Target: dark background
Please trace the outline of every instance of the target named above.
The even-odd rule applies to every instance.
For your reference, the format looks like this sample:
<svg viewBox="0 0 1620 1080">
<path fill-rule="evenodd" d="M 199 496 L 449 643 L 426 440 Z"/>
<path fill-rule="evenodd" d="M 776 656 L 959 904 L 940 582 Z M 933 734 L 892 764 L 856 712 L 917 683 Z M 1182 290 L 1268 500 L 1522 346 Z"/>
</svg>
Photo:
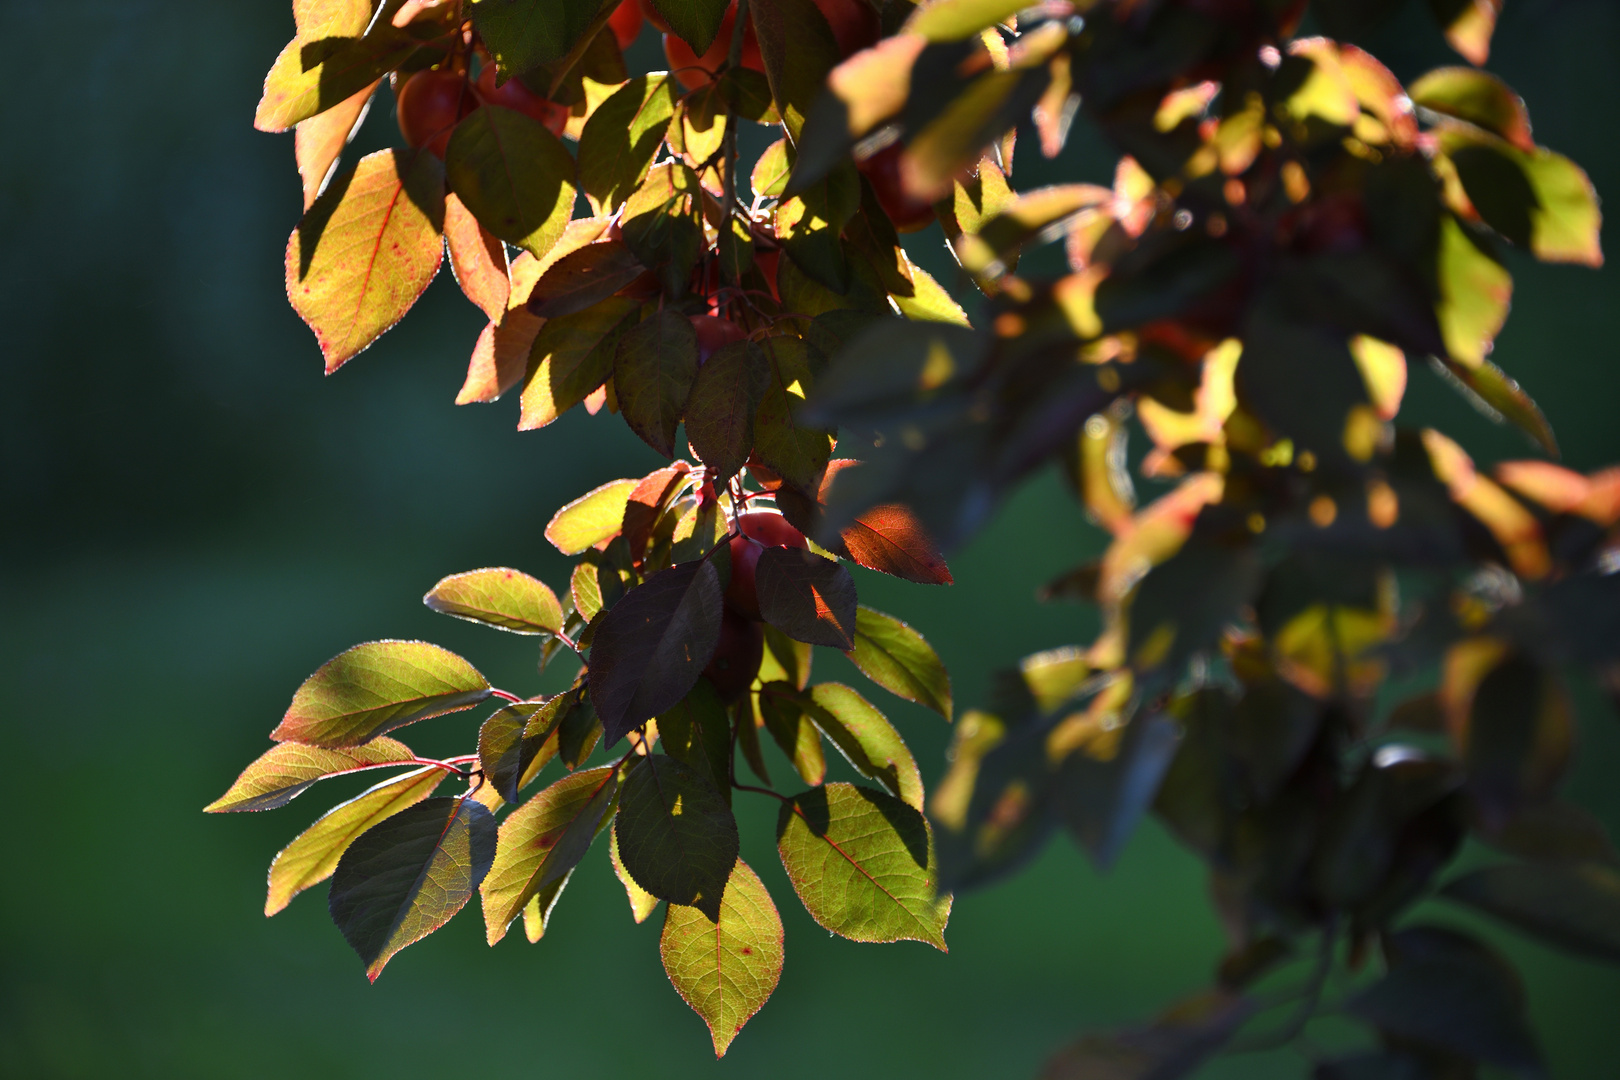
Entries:
<svg viewBox="0 0 1620 1080">
<path fill-rule="evenodd" d="M 273 853 L 329 805 L 364 785 L 335 783 L 275 813 L 213 817 L 199 813 L 257 753 L 302 677 L 349 644 L 378 637 L 429 637 L 471 657 L 501 686 L 549 690 L 563 672 L 536 683 L 530 642 L 430 615 L 417 598 L 446 572 L 515 564 L 563 586 L 565 564 L 540 535 L 554 508 L 599 482 L 655 468 L 655 457 L 614 418 L 573 414 L 544 432 L 517 434 L 515 404 L 452 406 L 481 318 L 442 273 L 405 325 L 332 378 L 282 295 L 281 250 L 300 210 L 290 140 L 250 129 L 262 75 L 293 28 L 285 0 L 59 0 L 43 8 L 5 0 L 18 45 L 0 112 L 0 507 L 0 713 L 10 781 L 0 905 L 0 1074 L 22 1077 L 176 1077 L 518 1075 L 1022 1077 L 1078 1029 L 1141 1017 L 1206 983 L 1221 946 L 1197 864 L 1149 824 L 1111 874 L 1101 877 L 1061 838 L 1022 877 L 957 902 L 947 957 L 915 943 L 865 947 L 827 936 L 797 906 L 771 850 L 774 807 L 742 801 L 744 852 L 779 899 L 789 954 L 779 991 L 716 1065 L 703 1026 L 667 985 L 657 960 L 657 919 L 634 927 L 602 849 L 593 851 L 561 902 L 547 941 L 485 947 L 476 903 L 444 931 L 398 957 L 375 987 L 327 920 L 322 886 L 272 921 L 262 918 L 264 869 Z M 1099 549 L 1101 541 L 1049 474 L 1028 485 L 953 566 L 958 585 L 934 590 L 861 573 L 862 600 L 913 620 L 954 671 L 959 708 L 982 700 L 989 672 L 1039 648 L 1091 638 L 1090 612 L 1034 605 L 1034 586 Z M 1545 407 L 1575 468 L 1619 460 L 1616 274 L 1516 261 L 1516 309 L 1494 355 Z M 1527 97 L 1540 140 L 1585 164 L 1601 193 L 1620 190 L 1620 9 L 1605 0 L 1509 0 L 1491 65 Z M 1620 973 L 1503 937 L 1527 976 L 1531 1007 L 1557 1077 L 1614 1077 Z M 1620 830 L 1617 719 L 1581 684 L 1583 758 L 1571 794 Z M 1528 453 L 1527 444 L 1459 404 L 1425 369 L 1413 369 L 1410 416 L 1449 427 L 1483 461 Z M 1414 14 L 1376 43 L 1404 79 L 1448 58 L 1431 26 Z M 929 714 L 868 688 L 915 746 L 927 780 L 938 778 L 948 728 Z M 1083 130 L 1059 168 L 1021 156 L 1020 185 L 1060 176 L 1107 180 L 1110 160 Z M 1303 1061 L 1287 1054 L 1224 1059 L 1208 1077 L 1302 1076 Z M 422 750 L 470 748 L 476 713 L 414 729 Z M 392 107 L 384 100 L 361 136 L 366 149 L 390 140 Z M 937 231 L 917 236 L 919 259 L 944 272 Z M 854 676 L 836 654 L 816 661 L 823 678 Z M 1424 914 L 1458 923 L 1467 917 L 1434 904 Z"/>
</svg>

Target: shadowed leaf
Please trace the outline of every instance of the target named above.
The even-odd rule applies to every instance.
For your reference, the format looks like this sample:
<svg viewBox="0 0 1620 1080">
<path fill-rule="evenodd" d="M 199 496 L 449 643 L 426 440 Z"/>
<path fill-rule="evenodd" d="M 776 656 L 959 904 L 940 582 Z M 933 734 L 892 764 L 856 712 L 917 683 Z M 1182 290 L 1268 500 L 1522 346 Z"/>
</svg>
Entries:
<svg viewBox="0 0 1620 1080">
<path fill-rule="evenodd" d="M 412 763 L 414 755 L 410 748 L 395 740 L 385 737 L 375 739 L 363 746 L 343 749 L 324 749 L 296 743 L 281 743 L 268 750 L 245 769 L 224 795 L 204 808 L 209 813 L 269 810 L 283 806 L 322 779 L 386 766 Z"/>
<path fill-rule="evenodd" d="M 621 241 L 605 240 L 588 244 L 559 258 L 537 281 L 528 298 L 528 308 L 534 315 L 553 318 L 582 311 L 613 295 L 644 273 L 645 269 Z"/>
<path fill-rule="evenodd" d="M 331 876 L 343 852 L 355 838 L 380 821 L 428 798 L 448 774 L 445 770 L 430 766 L 378 784 L 327 812 L 277 854 L 270 867 L 265 914 L 271 916 L 284 909 L 295 895 Z"/>
<path fill-rule="evenodd" d="M 837 782 L 802 794 L 782 806 L 777 825 L 778 853 L 800 899 L 819 925 L 850 940 L 872 942 L 919 940 L 946 952 L 943 934 L 951 906 L 950 897 L 936 895 L 937 868 L 927 822 L 916 809 L 886 793 Z"/>
<path fill-rule="evenodd" d="M 1443 896 L 1492 915 L 1537 938 L 1582 957 L 1620 963 L 1620 873 L 1612 867 L 1591 864 L 1556 866 L 1528 864 L 1510 864 L 1482 868 L 1449 882 L 1440 892 Z"/>
<path fill-rule="evenodd" d="M 372 827 L 347 847 L 335 870 L 328 905 L 334 922 L 367 966 L 367 975 L 373 982 L 394 954 L 442 926 L 462 908 L 488 872 L 496 852 L 496 824 L 488 809 L 473 800 L 458 798 L 431 798 Z"/>
<path fill-rule="evenodd" d="M 717 920 L 694 908 L 670 905 L 660 940 L 660 953 L 668 978 L 685 1001 L 704 1019 L 710 1030 L 717 1058 L 722 1056 L 748 1019 L 758 1012 L 778 984 L 783 960 L 783 930 L 780 917 L 762 881 L 743 861 L 737 859 L 721 899 Z"/>
<path fill-rule="evenodd" d="M 1495 75 L 1474 68 L 1447 67 L 1430 71 L 1410 85 L 1408 92 L 1414 105 L 1473 124 L 1504 139 L 1523 150 L 1535 150 L 1528 113 L 1521 98 Z"/>
<path fill-rule="evenodd" d="M 575 199 L 574 162 L 560 141 L 543 124 L 515 110 L 485 105 L 473 111 L 455 127 L 446 152 L 446 172 L 450 186 L 484 227 L 501 239 L 541 257 L 561 238 L 572 214 Z"/>
<path fill-rule="evenodd" d="M 738 856 L 739 843 L 736 822 L 726 801 L 694 768 L 664 754 L 651 754 L 625 781 L 614 829 L 620 860 L 632 879 L 649 893 L 672 903 L 696 907 L 716 922 L 720 916 L 721 895 Z"/>
<path fill-rule="evenodd" d="M 891 794 L 920 812 L 923 808 L 924 793 L 919 771 L 911 751 L 886 717 L 851 688 L 835 683 L 824 683 L 812 688 L 804 705 L 807 714 L 857 771 L 880 784 Z"/>
<path fill-rule="evenodd" d="M 582 188 L 599 213 L 616 210 L 642 182 L 667 130 L 676 102 L 674 79 L 667 74 L 657 73 L 634 77 L 598 106 L 585 125 L 579 141 L 579 175 Z"/>
<path fill-rule="evenodd" d="M 561 630 L 563 618 L 561 607 L 554 592 L 542 582 L 520 571 L 502 567 L 469 571 L 442 579 L 424 598 L 425 605 L 437 612 L 521 634 L 554 634 Z"/>
<path fill-rule="evenodd" d="M 718 481 L 736 475 L 747 460 L 754 443 L 755 413 L 768 385 L 770 374 L 763 352 L 753 342 L 736 342 L 719 349 L 699 367 L 685 410 L 686 434 L 692 450 Z"/>
<path fill-rule="evenodd" d="M 373 83 L 349 98 L 327 110 L 297 124 L 295 135 L 295 156 L 303 186 L 305 211 L 309 208 L 334 173 L 341 153 L 352 140 L 367 116 L 378 83 Z"/>
<path fill-rule="evenodd" d="M 770 547 L 761 554 L 756 571 L 756 587 L 761 612 L 765 621 L 795 640 L 847 650 L 854 647 L 857 602 L 855 585 L 847 570 L 838 563 L 799 548 Z"/>
<path fill-rule="evenodd" d="M 521 73 L 565 58 L 608 13 L 600 0 L 478 0 L 472 6 L 472 17 L 479 34 L 504 73 Z"/>
<path fill-rule="evenodd" d="M 528 375 L 522 394 L 519 430 L 530 430 L 546 426 L 598 389 L 612 374 L 620 336 L 640 319 L 641 304 L 627 297 L 612 296 L 583 311 L 547 320 L 536 336 L 528 356 Z"/>
<path fill-rule="evenodd" d="M 690 319 L 674 310 L 663 309 L 621 335 L 614 359 L 614 384 L 623 416 L 633 431 L 665 458 L 673 457 L 676 433 L 698 372 L 698 352 L 696 336 Z"/>
<path fill-rule="evenodd" d="M 513 703 L 502 707 L 489 717 L 481 727 L 478 740 L 479 762 L 485 780 L 506 802 L 515 802 L 519 792 L 545 762 L 540 760 L 556 754 L 556 743 L 552 738 L 566 711 L 575 705 L 579 698 L 577 691 L 570 690 L 545 700 Z M 550 754 L 543 752 L 550 742 Z"/>
<path fill-rule="evenodd" d="M 935 651 L 917 631 L 894 617 L 860 605 L 857 610 L 854 646 L 849 657 L 870 680 L 900 697 L 936 711 L 949 722 L 952 711 L 950 676 Z"/>
<path fill-rule="evenodd" d="M 453 275 L 467 298 L 482 310 L 493 323 L 499 323 L 508 311 L 511 289 L 508 260 L 505 245 L 480 224 L 457 196 L 449 194 L 445 203 L 445 238 Z"/>
<path fill-rule="evenodd" d="M 489 683 L 464 658 L 425 642 L 388 640 L 354 646 L 324 665 L 299 688 L 284 718 L 272 734 L 273 739 L 326 747 L 356 746 L 396 728 L 424 719 L 469 708 L 491 695 Z"/>
<path fill-rule="evenodd" d="M 590 693 L 610 747 L 634 727 L 677 704 L 693 687 L 715 651 L 720 631 L 721 591 L 718 574 L 710 560 L 675 566 L 657 573 L 625 594 L 605 615 L 594 634 L 589 661 Z"/>
</svg>

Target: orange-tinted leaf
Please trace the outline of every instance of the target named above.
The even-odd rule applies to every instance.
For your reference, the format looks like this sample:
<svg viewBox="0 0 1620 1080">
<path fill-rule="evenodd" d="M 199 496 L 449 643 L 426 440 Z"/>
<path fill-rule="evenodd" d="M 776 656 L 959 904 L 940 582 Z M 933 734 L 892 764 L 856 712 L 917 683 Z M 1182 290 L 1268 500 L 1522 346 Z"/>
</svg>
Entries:
<svg viewBox="0 0 1620 1080">
<path fill-rule="evenodd" d="M 339 176 L 314 203 L 287 243 L 286 284 L 291 305 L 316 334 L 330 374 L 400 320 L 436 275 L 442 256 L 441 234 L 444 217 L 443 171 L 436 158 L 424 151 L 385 150 L 365 156 L 354 171 Z"/>
<path fill-rule="evenodd" d="M 377 86 L 375 82 L 325 112 L 298 123 L 295 132 L 295 156 L 303 187 L 304 207 L 307 211 L 335 171 L 340 154 L 352 139 L 364 121 Z"/>
<path fill-rule="evenodd" d="M 1503 0 L 1429 0 L 1429 6 L 1445 32 L 1446 39 L 1459 54 L 1475 65 L 1483 65 L 1489 57 L 1491 41 Z"/>
<path fill-rule="evenodd" d="M 598 389 L 612 374 L 621 336 L 640 320 L 641 304 L 627 297 L 610 297 L 585 310 L 546 321 L 534 339 L 529 358 L 528 374 L 522 394 L 519 430 L 529 430 L 545 426 Z"/>
<path fill-rule="evenodd" d="M 500 321 L 487 324 L 476 342 L 464 383 L 456 398 L 456 404 L 493 402 L 522 381 L 527 371 L 532 348 L 545 320 L 531 314 L 525 307 L 519 306 L 506 312 Z"/>
<path fill-rule="evenodd" d="M 457 282 L 468 299 L 482 310 L 493 324 L 500 322 L 508 310 L 511 288 L 505 244 L 482 226 L 455 194 L 446 196 L 444 232 L 452 270 Z"/>
<path fill-rule="evenodd" d="M 1472 68 L 1447 66 L 1427 73 L 1410 86 L 1409 95 L 1414 105 L 1465 121 L 1497 135 L 1523 150 L 1532 152 L 1535 148 L 1529 116 L 1522 99 L 1495 75 Z"/>
</svg>

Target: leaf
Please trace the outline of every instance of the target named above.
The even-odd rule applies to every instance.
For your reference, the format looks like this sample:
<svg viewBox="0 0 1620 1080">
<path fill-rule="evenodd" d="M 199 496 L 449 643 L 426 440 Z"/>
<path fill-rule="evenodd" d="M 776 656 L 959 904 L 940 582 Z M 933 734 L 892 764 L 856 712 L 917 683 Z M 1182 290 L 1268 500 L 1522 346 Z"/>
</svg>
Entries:
<svg viewBox="0 0 1620 1080">
<path fill-rule="evenodd" d="M 849 286 L 847 261 L 840 235 L 860 206 L 860 181 L 852 163 L 846 162 L 800 192 L 779 202 L 775 214 L 775 234 L 784 252 L 809 275 L 827 288 L 843 293 Z"/>
<path fill-rule="evenodd" d="M 322 779 L 386 766 L 414 763 L 415 756 L 408 746 L 384 736 L 361 747 L 331 750 L 291 743 L 278 743 L 245 768 L 225 794 L 204 808 L 205 812 L 214 813 L 269 810 L 283 806 Z"/>
<path fill-rule="evenodd" d="M 1471 63 L 1482 66 L 1488 58 L 1491 40 L 1503 0 L 1429 0 L 1428 5 L 1445 32 L 1446 39 L 1456 51 Z"/>
<path fill-rule="evenodd" d="M 565 255 L 549 267 L 536 283 L 527 300 L 530 313 L 552 319 L 582 311 L 612 296 L 644 273 L 645 269 L 621 241 L 604 240 L 588 244 Z"/>
<path fill-rule="evenodd" d="M 639 481 L 624 478 L 604 484 L 564 506 L 552 518 L 545 531 L 546 538 L 564 555 L 577 555 L 620 532 L 628 499 Z"/>
<path fill-rule="evenodd" d="M 756 197 L 779 198 L 782 194 L 792 167 L 788 142 L 785 138 L 772 143 L 760 154 L 753 167 L 750 178 L 750 184 Z"/>
<path fill-rule="evenodd" d="M 679 461 L 672 465 L 649 474 L 640 481 L 627 503 L 621 533 L 632 561 L 639 564 L 643 561 L 657 525 L 677 493 L 683 489 L 691 470 L 687 462 Z"/>
<path fill-rule="evenodd" d="M 719 638 L 722 600 L 719 577 L 711 561 L 677 565 L 657 573 L 626 593 L 603 617 L 594 634 L 589 659 L 589 693 L 602 722 L 607 743 L 612 746 L 629 731 L 675 705 L 692 689 L 714 652 Z"/>
<path fill-rule="evenodd" d="M 1345 1011 L 1387 1033 L 1451 1051 L 1530 1076 L 1544 1075 L 1540 1054 L 1524 1013 L 1523 991 L 1511 967 L 1483 945 L 1457 932 L 1419 925 L 1387 936 L 1392 965 L 1384 978 L 1350 998 Z"/>
<path fill-rule="evenodd" d="M 1008 21 L 1027 5 L 1011 0 L 941 0 L 915 12 L 903 26 L 904 33 L 917 34 L 936 42 L 961 40 L 972 37 L 983 30 Z"/>
<path fill-rule="evenodd" d="M 722 480 L 735 475 L 746 462 L 753 447 L 755 415 L 770 378 L 769 369 L 763 351 L 754 342 L 735 342 L 720 349 L 699 366 L 685 409 L 686 434 L 693 453 L 704 463 L 713 479 Z"/>
<path fill-rule="evenodd" d="M 1088 1035 L 1057 1052 L 1043 1067 L 1039 1080 L 1171 1080 L 1191 1076 L 1230 1039 L 1240 1026 L 1257 1012 L 1256 1002 L 1217 988 L 1179 1002 L 1150 1025 L 1099 1035 Z"/>
<path fill-rule="evenodd" d="M 1585 172 L 1568 158 L 1541 148 L 1525 150 L 1475 128 L 1451 123 L 1436 130 L 1439 149 L 1451 159 L 1466 194 L 1486 224 L 1513 243 L 1527 249 L 1544 261 L 1576 263 L 1596 267 L 1603 264 L 1600 239 L 1601 215 L 1595 190 Z"/>
<path fill-rule="evenodd" d="M 952 584 L 954 580 L 943 556 L 909 507 L 899 504 L 886 504 L 872 507 L 857 516 L 838 533 L 848 557 L 858 565 L 920 584 Z M 829 467 L 829 481 L 833 471 Z"/>
<path fill-rule="evenodd" d="M 1472 124 L 1501 138 L 1527 152 L 1535 150 L 1529 116 L 1522 99 L 1495 75 L 1475 68 L 1461 67 L 1444 67 L 1428 72 L 1410 85 L 1408 95 L 1416 106 Z"/>
<path fill-rule="evenodd" d="M 255 112 L 254 128 L 278 133 L 340 105 L 391 71 L 409 65 L 429 66 L 443 58 L 450 38 L 444 25 L 428 23 L 401 29 L 381 20 L 367 32 L 370 13 L 353 4 L 349 11 L 317 27 L 300 30 L 298 36 L 281 51 L 265 79 L 262 95 Z"/>
<path fill-rule="evenodd" d="M 639 925 L 658 907 L 659 899 L 641 888 L 623 867 L 617 843 L 617 834 L 616 830 L 610 832 L 610 861 L 616 875 L 626 890 L 634 921 Z"/>
<path fill-rule="evenodd" d="M 778 851 L 799 898 L 819 925 L 850 940 L 872 942 L 919 940 L 946 952 L 943 932 L 950 912 L 950 897 L 936 895 L 937 867 L 927 823 L 916 809 L 883 792 L 838 782 L 803 793 L 783 804 L 777 824 Z"/>
<path fill-rule="evenodd" d="M 1100 869 L 1112 865 L 1139 821 L 1153 803 L 1162 780 L 1176 752 L 1179 738 L 1175 723 L 1163 714 L 1149 711 L 1132 718 L 1112 759 L 1100 762 L 1082 750 L 1071 753 L 1065 760 L 1055 790 L 1056 809 L 1078 842 L 1090 853 Z"/>
<path fill-rule="evenodd" d="M 826 763 L 819 730 L 807 714 L 807 703 L 792 685 L 778 681 L 763 681 L 755 700 L 757 714 L 803 781 L 813 787 L 825 781 Z"/>
<path fill-rule="evenodd" d="M 621 410 L 631 429 L 665 458 L 673 457 L 675 436 L 698 370 L 698 350 L 695 332 L 690 319 L 671 309 L 663 309 L 621 335 L 614 360 L 614 384 Z"/>
<path fill-rule="evenodd" d="M 762 881 L 740 858 L 734 865 L 720 902 L 718 919 L 712 919 L 693 907 L 669 906 L 660 940 L 660 954 L 668 977 L 682 998 L 704 1019 L 710 1030 L 717 1058 L 722 1056 L 745 1023 L 761 1008 L 778 984 L 783 960 L 783 929 L 780 917 Z"/>
<path fill-rule="evenodd" d="M 692 170 L 678 161 L 670 161 L 651 169 L 642 184 L 627 197 L 620 217 L 621 233 L 625 242 L 647 268 L 656 274 L 666 296 L 672 298 L 683 296 L 690 286 L 692 276 L 707 247 L 701 221 L 700 206 L 703 195 L 698 178 Z"/>
<path fill-rule="evenodd" d="M 1193 539 L 1165 561 L 1148 571 L 1130 601 L 1127 652 L 1137 672 L 1162 671 L 1168 679 L 1176 677 L 1182 664 L 1198 652 L 1214 646 L 1226 624 L 1236 618 L 1240 608 L 1257 594 L 1261 580 L 1261 558 L 1250 545 L 1228 546 Z"/>
<path fill-rule="evenodd" d="M 1565 865 L 1505 864 L 1478 869 L 1448 883 L 1439 894 L 1454 901 L 1488 913 L 1539 939 L 1585 958 L 1620 963 L 1620 874 L 1614 868 L 1595 864 Z"/>
<path fill-rule="evenodd" d="M 334 174 L 341 153 L 353 139 L 366 118 L 378 83 L 373 83 L 326 111 L 297 123 L 295 134 L 295 157 L 303 186 L 304 206 L 306 212 Z"/>
<path fill-rule="evenodd" d="M 830 456 L 832 440 L 827 430 L 807 425 L 798 415 L 811 374 L 811 346 L 799 339 L 774 335 L 758 343 L 766 359 L 769 378 L 755 415 L 755 453 L 759 461 L 802 490 L 816 492 Z"/>
<path fill-rule="evenodd" d="M 703 55 L 715 41 L 728 7 L 727 0 L 652 0 L 653 6 L 668 23 L 670 31 L 688 43 L 696 54 Z"/>
<path fill-rule="evenodd" d="M 585 125 L 579 141 L 578 171 L 581 185 L 597 214 L 616 211 L 643 182 L 666 133 L 675 108 L 676 92 L 673 78 L 663 72 L 633 77 L 598 106 Z"/>
<path fill-rule="evenodd" d="M 547 320 L 535 338 L 528 359 L 528 376 L 522 394 L 522 412 L 518 430 L 533 430 L 550 424 L 566 411 L 583 401 L 611 376 L 620 336 L 640 319 L 641 305 L 636 299 L 614 296 L 574 314 Z"/>
<path fill-rule="evenodd" d="M 490 869 L 496 850 L 496 826 L 492 814 L 482 805 L 465 797 L 429 799 L 380 822 L 356 839 L 343 854 L 334 873 L 329 898 L 331 918 L 367 966 L 367 975 L 373 983 L 393 954 L 440 928 L 463 907 Z"/>
<path fill-rule="evenodd" d="M 608 824 L 617 801 L 621 778 L 615 766 L 604 766 L 578 772 L 557 781 L 513 811 L 500 825 L 494 862 L 481 887 L 488 943 L 493 945 L 504 937 L 510 924 L 535 897 L 539 898 L 539 913 L 542 930 L 560 893 L 597 834 Z"/>
<path fill-rule="evenodd" d="M 482 105 L 462 120 L 451 135 L 446 153 L 446 172 L 450 187 L 485 228 L 501 239 L 541 257 L 560 239 L 572 215 L 575 199 L 575 163 L 560 141 L 543 124 L 516 110 Z"/>
<path fill-rule="evenodd" d="M 610 12 L 600 0 L 478 0 L 471 6 L 474 26 L 503 73 L 520 73 L 561 60 L 569 55 Z"/>
<path fill-rule="evenodd" d="M 870 680 L 898 696 L 933 710 L 949 721 L 952 714 L 952 700 L 949 674 L 937 654 L 921 635 L 904 622 L 865 606 L 857 608 L 854 645 L 849 657 Z"/>
<path fill-rule="evenodd" d="M 449 194 L 445 203 L 445 238 L 453 275 L 467 298 L 482 310 L 493 323 L 499 324 L 508 311 L 511 289 L 508 262 L 505 245 L 481 225 L 456 195 Z"/>
<path fill-rule="evenodd" d="M 1234 379 L 1239 402 L 1278 436 L 1292 439 L 1297 447 L 1312 450 L 1320 459 L 1338 464 L 1369 459 L 1372 448 L 1347 439 L 1355 409 L 1371 407 L 1367 389 L 1345 335 L 1319 323 L 1296 316 L 1280 303 L 1263 301 L 1251 311 Z"/>
<path fill-rule="evenodd" d="M 644 890 L 671 903 L 697 907 L 713 921 L 719 921 L 722 892 L 739 854 L 737 823 L 726 800 L 693 767 L 663 754 L 649 754 L 625 781 L 614 831 L 620 857 L 627 872 Z"/>
<path fill-rule="evenodd" d="M 770 547 L 761 554 L 756 571 L 756 586 L 761 613 L 765 621 L 795 640 L 847 650 L 854 648 L 857 602 L 855 585 L 847 570 L 838 563 L 800 548 Z"/>
<path fill-rule="evenodd" d="M 1476 366 L 1470 367 L 1448 359 L 1434 358 L 1435 370 L 1450 382 L 1485 415 L 1495 421 L 1512 423 L 1550 455 L 1557 456 L 1559 452 L 1555 434 L 1536 402 L 1508 375 L 1489 361 L 1481 359 Z"/>
<path fill-rule="evenodd" d="M 435 645 L 417 641 L 384 640 L 355 646 L 326 663 L 299 688 L 284 718 L 270 736 L 274 739 L 330 748 L 359 745 L 397 728 L 420 720 L 470 708 L 491 695 L 489 683 L 464 659 Z"/>
<path fill-rule="evenodd" d="M 569 770 L 577 769 L 586 761 L 601 739 L 603 731 L 601 721 L 587 694 L 582 687 L 576 691 L 575 700 L 559 718 L 557 730 L 557 755 Z"/>
<path fill-rule="evenodd" d="M 924 792 L 919 770 L 908 747 L 883 714 L 852 689 L 837 683 L 823 683 L 810 690 L 808 714 L 857 771 L 880 784 L 891 794 L 920 812 L 923 808 Z"/>
<path fill-rule="evenodd" d="M 1512 278 L 1504 267 L 1484 251 L 1455 218 L 1449 214 L 1442 217 L 1437 265 L 1440 297 L 1437 312 L 1448 353 L 1452 359 L 1469 368 L 1477 368 L 1482 364 L 1507 316 L 1512 293 Z"/>
<path fill-rule="evenodd" d="M 780 116 L 790 139 L 798 139 L 809 111 L 828 73 L 840 60 L 839 48 L 830 27 L 811 0 L 774 0 L 749 7 L 749 14 L 757 33 L 766 75 Z"/>
<path fill-rule="evenodd" d="M 424 596 L 424 602 L 430 609 L 459 618 L 522 634 L 556 634 L 561 630 L 563 618 L 561 606 L 554 592 L 542 582 L 520 571 L 502 567 L 470 571 L 444 578 Z"/>
<path fill-rule="evenodd" d="M 1014 263 L 1021 248 L 1031 242 L 1039 243 L 1062 235 L 1079 215 L 1111 204 L 1114 197 L 1111 189 L 1089 184 L 1065 184 L 1036 189 L 1011 198 L 1006 206 L 988 216 L 975 229 L 963 224 L 964 234 L 955 241 L 957 255 L 964 268 L 975 274 L 999 277 Z"/>
<path fill-rule="evenodd" d="M 285 261 L 287 294 L 294 309 L 315 333 L 330 373 L 335 371 L 402 318 L 436 275 L 444 250 L 440 238 L 444 217 L 443 172 L 436 158 L 424 151 L 385 150 L 364 156 L 353 171 L 339 175 L 315 201 L 289 239 Z"/>
<path fill-rule="evenodd" d="M 556 753 L 552 736 L 566 712 L 577 703 L 579 696 L 576 691 L 567 691 L 548 699 L 507 704 L 491 715 L 481 727 L 478 740 L 479 762 L 485 781 L 507 802 L 516 802 L 519 792 L 538 770 L 536 762 L 543 766 L 544 748 L 548 742 L 552 742 L 552 754 Z"/>
<path fill-rule="evenodd" d="M 295 895 L 331 876 L 343 852 L 355 838 L 377 823 L 428 798 L 448 774 L 443 768 L 429 766 L 380 783 L 328 811 L 276 855 L 269 870 L 265 915 L 271 916 L 284 909 Z"/>
<path fill-rule="evenodd" d="M 523 306 L 506 311 L 499 322 L 490 322 L 479 336 L 469 363 L 468 373 L 455 401 L 457 405 L 495 401 L 524 379 L 535 339 L 544 325 L 544 320 L 534 317 Z"/>
</svg>

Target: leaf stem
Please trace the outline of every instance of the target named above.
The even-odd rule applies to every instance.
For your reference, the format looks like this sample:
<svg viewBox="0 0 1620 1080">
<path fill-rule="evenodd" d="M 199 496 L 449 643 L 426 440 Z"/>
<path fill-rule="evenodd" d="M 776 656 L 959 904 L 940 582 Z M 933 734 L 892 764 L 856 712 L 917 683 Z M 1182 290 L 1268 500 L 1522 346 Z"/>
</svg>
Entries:
<svg viewBox="0 0 1620 1080">
<path fill-rule="evenodd" d="M 498 688 L 492 688 L 492 694 L 510 703 L 520 703 L 525 700 L 521 697 L 511 692 Z"/>
</svg>

